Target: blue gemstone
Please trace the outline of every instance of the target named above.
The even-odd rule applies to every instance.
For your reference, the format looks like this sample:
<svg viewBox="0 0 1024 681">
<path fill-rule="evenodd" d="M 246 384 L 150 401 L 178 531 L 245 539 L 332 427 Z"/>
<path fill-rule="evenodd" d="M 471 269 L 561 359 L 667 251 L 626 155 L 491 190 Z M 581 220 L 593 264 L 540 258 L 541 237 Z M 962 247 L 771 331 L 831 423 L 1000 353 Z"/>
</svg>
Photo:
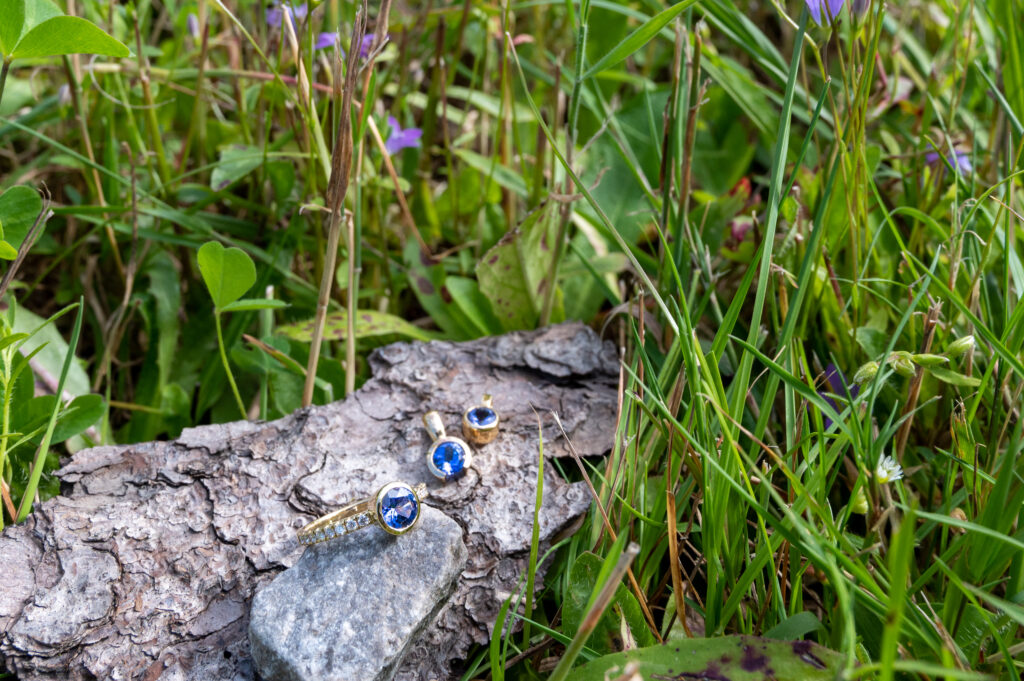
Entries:
<svg viewBox="0 0 1024 681">
<path fill-rule="evenodd" d="M 468 422 L 473 426 L 477 428 L 488 427 L 494 424 L 497 420 L 497 413 L 492 409 L 487 407 L 479 406 L 469 410 L 466 416 Z"/>
<path fill-rule="evenodd" d="M 409 528 L 416 520 L 419 510 L 417 499 L 412 489 L 403 485 L 390 489 L 382 496 L 379 507 L 381 517 L 385 525 L 394 530 L 399 531 Z"/>
<path fill-rule="evenodd" d="M 434 450 L 432 456 L 432 460 L 435 467 L 444 475 L 446 479 L 450 479 L 458 475 L 463 472 L 465 465 L 466 453 L 463 447 L 458 443 L 451 441 L 442 441 Z"/>
</svg>

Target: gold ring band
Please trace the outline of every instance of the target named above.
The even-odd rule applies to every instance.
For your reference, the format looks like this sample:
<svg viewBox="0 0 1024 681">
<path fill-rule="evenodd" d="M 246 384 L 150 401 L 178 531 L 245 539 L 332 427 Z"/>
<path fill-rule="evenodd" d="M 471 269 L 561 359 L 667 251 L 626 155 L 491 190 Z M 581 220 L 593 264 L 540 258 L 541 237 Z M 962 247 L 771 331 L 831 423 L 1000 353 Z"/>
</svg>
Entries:
<svg viewBox="0 0 1024 681">
<path fill-rule="evenodd" d="M 413 487 L 401 482 L 391 482 L 380 488 L 375 495 L 352 502 L 305 525 L 297 533 L 299 543 L 307 546 L 345 535 L 376 524 L 389 533 L 397 535 L 406 533 L 418 524 L 422 500 L 428 496 L 426 485 L 421 483 Z"/>
</svg>

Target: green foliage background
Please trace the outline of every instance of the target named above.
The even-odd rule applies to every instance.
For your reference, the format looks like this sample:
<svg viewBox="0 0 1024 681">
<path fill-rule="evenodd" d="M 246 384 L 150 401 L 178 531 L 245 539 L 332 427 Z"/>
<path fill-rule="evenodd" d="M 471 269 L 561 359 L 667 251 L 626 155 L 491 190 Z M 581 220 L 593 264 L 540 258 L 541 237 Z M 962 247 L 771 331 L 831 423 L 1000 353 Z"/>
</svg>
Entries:
<svg viewBox="0 0 1024 681">
<path fill-rule="evenodd" d="M 320 32 L 335 31 L 347 52 L 357 5 L 334 0 L 310 3 L 293 27 L 268 25 L 266 3 L 246 1 L 76 2 L 72 18 L 48 0 L 1 0 L 0 5 L 0 258 L 10 261 L 1 343 L 3 523 L 59 489 L 51 476 L 60 455 L 84 446 L 171 438 L 195 424 L 281 416 L 301 406 L 322 281 L 330 282 L 323 346 L 312 381 L 314 403 L 339 399 L 367 378 L 367 353 L 395 340 L 462 340 L 573 319 L 585 321 L 625 348 L 621 408 L 608 460 L 582 464 L 598 498 L 581 531 L 541 556 L 535 546 L 521 591 L 506 602 L 492 644 L 466 660 L 464 678 L 592 678 L 632 659 L 647 673 L 664 674 L 664 642 L 699 650 L 691 636 L 747 635 L 812 640 L 836 651 L 827 664 L 849 676 L 1019 679 L 1024 657 L 1024 557 L 1021 395 L 1024 377 L 1021 157 L 1024 150 L 1024 7 L 1019 0 L 848 2 L 834 22 L 815 23 L 799 0 L 783 4 L 723 0 L 435 1 L 395 4 L 356 78 L 353 160 L 336 266 L 330 272 L 328 180 L 341 116 L 338 46 L 315 49 Z M 423 131 L 420 145 L 388 154 L 389 118 Z M 778 679 L 798 677 L 791 647 L 765 644 L 778 658 Z M 540 564 L 548 568 L 540 596 L 527 595 Z M 377 2 L 367 5 L 371 30 L 385 20 Z M 722 650 L 748 639 L 720 638 Z"/>
</svg>

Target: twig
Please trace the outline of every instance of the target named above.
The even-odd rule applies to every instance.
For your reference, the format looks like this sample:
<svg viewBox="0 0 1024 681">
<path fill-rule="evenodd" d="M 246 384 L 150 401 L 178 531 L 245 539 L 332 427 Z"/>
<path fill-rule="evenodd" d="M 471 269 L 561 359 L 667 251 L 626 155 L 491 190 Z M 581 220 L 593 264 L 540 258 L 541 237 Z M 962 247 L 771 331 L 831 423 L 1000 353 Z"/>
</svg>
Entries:
<svg viewBox="0 0 1024 681">
<path fill-rule="evenodd" d="M 353 94 L 358 69 L 359 47 L 365 31 L 366 14 L 363 10 L 357 14 L 346 63 L 346 73 L 341 103 L 338 134 L 332 155 L 331 172 L 327 189 L 327 203 L 331 210 L 327 249 L 327 259 L 322 274 L 302 403 L 304 407 L 311 405 L 328 306 L 333 282 L 340 238 L 343 202 L 348 189 L 352 161 L 353 143 L 351 119 Z M 348 364 L 345 371 L 354 375 L 355 367 Z M 351 335 L 347 342 L 355 343 Z M 349 244 L 349 249 L 354 248 L 355 244 Z"/>
<path fill-rule="evenodd" d="M 895 450 L 896 459 L 902 464 L 902 457 L 911 429 L 923 379 L 924 367 L 919 365 L 910 385 L 908 399 L 901 416 L 906 418 L 897 434 Z M 935 300 L 930 307 L 924 322 L 924 337 L 922 341 L 920 353 L 926 354 L 930 352 L 942 303 Z"/>
</svg>

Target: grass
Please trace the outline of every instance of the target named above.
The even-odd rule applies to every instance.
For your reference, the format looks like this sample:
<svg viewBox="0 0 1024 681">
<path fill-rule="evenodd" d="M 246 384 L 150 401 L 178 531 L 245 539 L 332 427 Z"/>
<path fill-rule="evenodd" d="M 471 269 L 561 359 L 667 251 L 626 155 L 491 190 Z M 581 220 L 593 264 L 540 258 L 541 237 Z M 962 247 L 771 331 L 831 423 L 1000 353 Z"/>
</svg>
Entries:
<svg viewBox="0 0 1024 681">
<path fill-rule="evenodd" d="M 463 679 L 588 678 L 578 664 L 635 645 L 738 633 L 813 640 L 837 652 L 847 678 L 1019 678 L 1024 664 L 1024 564 L 1021 395 L 1024 382 L 1023 259 L 1024 51 L 1017 0 L 858 2 L 821 27 L 800 3 L 612 1 L 436 2 L 367 6 L 328 0 L 306 16 L 271 27 L 259 2 L 198 0 L 126 6 L 76 2 L 77 11 L 134 49 L 132 58 L 21 59 L 6 69 L 0 111 L 0 185 L 48 191 L 53 213 L 38 240 L 28 239 L 6 297 L 17 321 L 78 309 L 50 323 L 52 353 L 35 355 L 28 373 L 4 350 L 3 522 L 58 490 L 50 474 L 64 449 L 174 437 L 183 427 L 238 418 L 271 418 L 347 395 L 368 377 L 367 353 L 400 339 L 466 339 L 575 318 L 594 325 L 624 349 L 619 413 L 609 457 L 560 471 L 590 484 L 597 498 L 580 532 L 550 550 L 534 541 L 521 588 L 502 608 L 492 644 L 467 659 Z M 242 250 L 257 272 L 232 303 L 207 296 L 197 249 L 212 241 Z M 103 397 L 62 407 L 32 400 L 30 378 L 60 377 L 65 393 Z M 423 131 L 420 146 L 388 151 L 389 118 Z M 349 59 L 314 47 L 320 31 L 336 31 Z M 4 211 L 4 235 L 28 229 L 41 207 L 20 227 Z M 365 56 L 349 41 L 373 34 Z M 81 362 L 66 364 L 70 340 Z"/>
</svg>

